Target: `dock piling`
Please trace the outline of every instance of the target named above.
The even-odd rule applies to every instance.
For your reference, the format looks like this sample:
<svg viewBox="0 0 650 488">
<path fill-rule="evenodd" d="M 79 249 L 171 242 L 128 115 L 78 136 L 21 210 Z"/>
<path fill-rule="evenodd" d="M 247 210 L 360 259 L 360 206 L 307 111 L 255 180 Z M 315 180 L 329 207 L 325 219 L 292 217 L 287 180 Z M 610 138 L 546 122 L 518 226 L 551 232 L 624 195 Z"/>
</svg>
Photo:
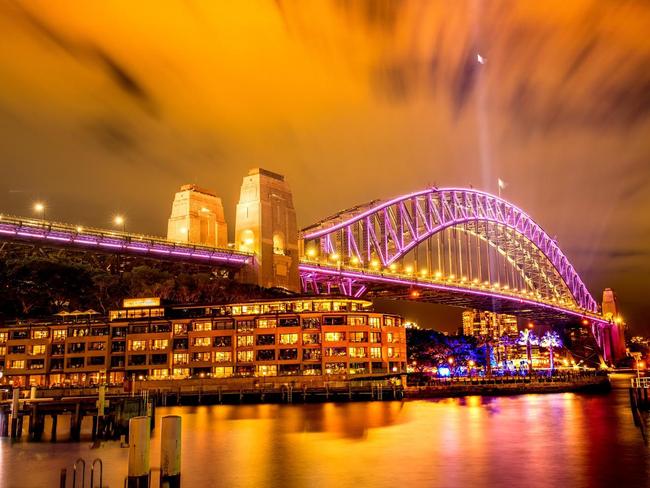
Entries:
<svg viewBox="0 0 650 488">
<path fill-rule="evenodd" d="M 181 466 L 181 416 L 169 415 L 162 418 L 161 437 L 161 458 L 160 463 L 161 467 L 160 488 L 180 488 Z"/>
</svg>

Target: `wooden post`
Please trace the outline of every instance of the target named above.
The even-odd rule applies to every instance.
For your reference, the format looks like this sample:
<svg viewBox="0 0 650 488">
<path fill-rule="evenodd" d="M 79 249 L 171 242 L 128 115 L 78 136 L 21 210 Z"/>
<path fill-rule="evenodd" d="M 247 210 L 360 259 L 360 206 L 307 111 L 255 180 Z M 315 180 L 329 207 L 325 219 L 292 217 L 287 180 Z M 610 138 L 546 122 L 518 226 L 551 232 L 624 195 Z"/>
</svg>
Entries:
<svg viewBox="0 0 650 488">
<path fill-rule="evenodd" d="M 81 406 L 78 402 L 75 407 L 75 412 L 72 414 L 70 422 L 70 436 L 71 440 L 76 441 L 80 441 L 80 434 L 82 419 L 81 412 L 80 410 Z"/>
<path fill-rule="evenodd" d="M 162 418 L 161 431 L 161 457 L 160 464 L 161 468 L 160 485 L 161 488 L 180 488 L 181 466 L 181 416 L 168 415 Z"/>
<path fill-rule="evenodd" d="M 58 415 L 56 414 L 52 414 L 51 438 L 51 442 L 56 442 L 57 435 L 57 431 Z"/>
<path fill-rule="evenodd" d="M 149 484 L 150 459 L 150 438 L 149 419 L 145 416 L 133 417 L 129 420 L 129 448 L 127 488 L 148 488 Z"/>
<path fill-rule="evenodd" d="M 20 391 L 18 388 L 14 388 L 12 393 L 11 416 L 11 438 L 16 438 L 17 436 L 18 419 L 19 409 L 19 401 Z"/>
<path fill-rule="evenodd" d="M 30 398 L 31 400 L 36 399 L 37 395 L 37 387 L 35 386 L 31 386 L 30 393 Z"/>
</svg>

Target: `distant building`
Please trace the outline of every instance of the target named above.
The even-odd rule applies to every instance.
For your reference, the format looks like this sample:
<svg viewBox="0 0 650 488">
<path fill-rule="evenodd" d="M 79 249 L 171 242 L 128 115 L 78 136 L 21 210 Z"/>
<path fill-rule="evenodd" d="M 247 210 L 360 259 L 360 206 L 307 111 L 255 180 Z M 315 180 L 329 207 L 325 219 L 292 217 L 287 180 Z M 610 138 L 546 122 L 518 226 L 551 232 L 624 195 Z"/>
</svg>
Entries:
<svg viewBox="0 0 650 488">
<path fill-rule="evenodd" d="M 499 314 L 487 311 L 471 310 L 463 311 L 462 317 L 463 323 L 463 335 L 477 337 L 489 337 L 497 339 L 504 335 L 513 336 L 518 335 L 517 320 L 515 316 L 503 314 Z"/>
<path fill-rule="evenodd" d="M 209 246 L 226 248 L 228 243 L 227 226 L 225 219 L 223 206 L 220 198 L 210 191 L 192 184 L 182 186 L 175 196 L 170 217 L 168 223 L 167 239 L 174 241 Z"/>
</svg>

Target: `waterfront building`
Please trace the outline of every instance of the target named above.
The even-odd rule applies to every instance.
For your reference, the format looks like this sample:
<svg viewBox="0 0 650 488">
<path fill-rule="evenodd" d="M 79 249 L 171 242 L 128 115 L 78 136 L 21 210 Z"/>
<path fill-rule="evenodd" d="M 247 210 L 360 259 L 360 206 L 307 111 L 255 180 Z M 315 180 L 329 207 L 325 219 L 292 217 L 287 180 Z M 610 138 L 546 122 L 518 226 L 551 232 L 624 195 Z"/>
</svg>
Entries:
<svg viewBox="0 0 650 488">
<path fill-rule="evenodd" d="M 163 307 L 157 299 L 126 299 L 122 309 L 110 311 L 108 317 L 101 319 L 60 316 L 48 321 L 0 327 L 0 367 L 4 373 L 1 382 L 23 386 L 88 385 L 101 383 L 120 384 L 127 379 L 162 379 L 251 377 L 300 376 L 343 379 L 361 375 L 378 376 L 406 372 L 406 339 L 404 325 L 400 316 L 374 312 L 370 301 L 332 297 L 300 297 L 286 300 L 269 300 L 221 305 Z"/>
<path fill-rule="evenodd" d="M 462 315 L 463 327 L 463 335 L 477 337 L 497 339 L 505 335 L 513 337 L 518 334 L 517 322 L 517 318 L 511 315 L 492 313 L 494 312 L 475 310 L 465 310 Z"/>
<path fill-rule="evenodd" d="M 224 211 L 221 199 L 212 192 L 193 184 L 182 185 L 175 196 L 170 217 L 168 221 L 167 239 L 179 242 L 226 248 L 228 244 L 227 225 L 225 220 Z"/>
</svg>

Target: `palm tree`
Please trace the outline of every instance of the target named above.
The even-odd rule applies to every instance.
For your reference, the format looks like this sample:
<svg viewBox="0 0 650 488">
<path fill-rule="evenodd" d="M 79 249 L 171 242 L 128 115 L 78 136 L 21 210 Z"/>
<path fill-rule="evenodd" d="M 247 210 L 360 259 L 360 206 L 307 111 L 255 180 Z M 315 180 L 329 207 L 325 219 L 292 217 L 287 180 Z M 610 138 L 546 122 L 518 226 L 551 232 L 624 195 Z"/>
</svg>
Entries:
<svg viewBox="0 0 650 488">
<path fill-rule="evenodd" d="M 539 340 L 532 330 L 528 329 L 523 329 L 520 333 L 517 343 L 520 345 L 526 345 L 527 356 L 529 368 L 529 373 L 532 377 L 532 372 L 533 368 L 532 363 L 532 345 L 539 345 Z"/>
<path fill-rule="evenodd" d="M 478 338 L 477 347 L 485 347 L 486 374 L 490 377 L 492 373 L 491 362 L 491 346 L 493 340 L 491 336 L 482 336 Z"/>
<path fill-rule="evenodd" d="M 542 347 L 548 348 L 549 352 L 550 368 L 552 374 L 554 367 L 554 356 L 553 352 L 554 348 L 562 347 L 562 341 L 560 337 L 557 332 L 553 331 L 547 331 L 542 337 L 540 343 Z"/>
</svg>

